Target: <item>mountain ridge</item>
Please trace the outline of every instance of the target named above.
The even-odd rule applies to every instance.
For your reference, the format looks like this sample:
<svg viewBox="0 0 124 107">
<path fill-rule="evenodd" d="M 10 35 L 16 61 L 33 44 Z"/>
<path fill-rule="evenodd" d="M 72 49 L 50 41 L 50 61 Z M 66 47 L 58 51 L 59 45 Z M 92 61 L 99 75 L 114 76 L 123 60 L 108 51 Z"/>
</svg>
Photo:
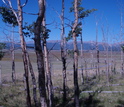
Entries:
<svg viewBox="0 0 124 107">
<path fill-rule="evenodd" d="M 97 42 L 97 44 L 99 51 L 103 51 L 107 49 L 108 46 L 108 50 L 112 50 L 111 49 L 115 51 L 120 51 L 120 45 L 122 44 L 118 43 L 114 44 L 109 44 L 102 42 Z M 49 40 L 51 41 L 47 41 L 47 46 L 50 51 L 50 49 L 55 50 L 60 50 L 60 42 L 62 41 L 58 40 Z M 95 50 L 96 48 L 96 42 L 94 41 L 84 41 L 83 44 L 83 50 Z M 27 48 L 30 49 L 34 49 L 34 42 L 30 41 L 29 40 L 26 44 Z M 66 44 L 68 45 L 66 45 L 68 50 L 72 50 L 73 48 L 73 42 L 71 41 Z M 6 43 L 6 47 L 8 50 L 11 46 L 11 43 L 7 42 L 3 42 Z M 77 45 L 79 50 L 81 49 L 81 42 L 79 41 L 77 41 Z M 20 43 L 15 43 L 15 48 L 18 49 L 16 48 L 21 48 Z"/>
</svg>

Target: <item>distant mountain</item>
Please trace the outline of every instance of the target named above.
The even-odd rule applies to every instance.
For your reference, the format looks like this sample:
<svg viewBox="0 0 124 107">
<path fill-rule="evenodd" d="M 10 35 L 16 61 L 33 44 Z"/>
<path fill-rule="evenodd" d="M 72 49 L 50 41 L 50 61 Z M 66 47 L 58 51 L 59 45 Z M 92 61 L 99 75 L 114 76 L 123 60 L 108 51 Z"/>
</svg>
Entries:
<svg viewBox="0 0 124 107">
<path fill-rule="evenodd" d="M 112 46 L 112 50 L 116 51 L 119 51 L 120 49 L 120 44 L 111 44 L 111 45 L 100 42 L 98 42 L 98 49 L 101 51 L 103 51 L 107 49 L 108 46 L 108 51 L 109 49 L 110 51 Z M 48 49 L 51 50 L 49 49 L 54 50 L 60 50 L 60 41 L 48 41 L 47 44 Z M 83 42 L 83 50 L 87 50 L 85 51 L 91 50 L 95 50 L 96 48 L 96 43 L 92 41 L 93 42 Z M 73 42 L 68 42 L 67 44 L 67 48 L 68 50 L 72 50 L 73 48 Z M 30 49 L 34 49 L 34 43 L 30 42 L 27 43 L 27 48 Z M 15 46 L 16 49 L 20 49 L 21 47 L 19 43 L 16 43 Z M 6 42 L 6 47 L 8 50 L 11 46 L 11 44 Z M 78 43 L 77 45 L 79 50 L 81 49 L 81 44 L 78 40 L 77 44 Z"/>
</svg>

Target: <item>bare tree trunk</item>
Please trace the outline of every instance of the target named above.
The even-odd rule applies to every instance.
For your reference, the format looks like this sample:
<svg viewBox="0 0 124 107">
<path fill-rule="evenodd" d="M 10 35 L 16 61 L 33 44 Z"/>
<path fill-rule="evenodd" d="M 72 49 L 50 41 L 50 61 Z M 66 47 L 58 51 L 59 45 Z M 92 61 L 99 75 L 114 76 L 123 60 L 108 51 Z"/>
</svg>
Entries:
<svg viewBox="0 0 124 107">
<path fill-rule="evenodd" d="M 113 77 L 113 75 L 114 71 L 113 73 L 114 69 L 114 63 L 113 56 L 113 52 L 112 45 L 110 45 L 111 51 L 111 73 Z"/>
<path fill-rule="evenodd" d="M 97 65 L 96 69 L 98 69 L 96 71 L 98 75 L 100 81 L 100 75 L 99 62 L 99 55 L 98 42 L 98 22 L 96 22 L 96 55 L 97 61 Z"/>
<path fill-rule="evenodd" d="M 109 66 L 109 62 L 108 49 L 108 44 L 107 47 L 107 51 L 106 49 L 107 59 L 107 81 L 108 79 L 107 83 L 108 81 L 108 87 L 109 85 L 110 79 Z"/>
<path fill-rule="evenodd" d="M 105 59 L 106 71 L 106 78 L 108 86 L 109 84 L 109 63 L 108 50 L 108 39 L 106 39 L 105 35 L 105 31 L 103 25 L 102 27 L 102 31 L 103 35 L 104 45 L 103 44 L 105 53 L 105 57 L 104 61 Z M 108 31 L 106 35 L 107 37 L 108 33 Z M 108 30 L 108 29 L 107 28 L 107 30 Z"/>
<path fill-rule="evenodd" d="M 12 32 L 11 45 L 11 53 L 12 57 L 11 55 L 12 60 L 11 58 L 12 62 L 12 80 L 14 84 L 16 80 L 15 65 L 15 58 L 14 45 L 14 34 L 13 25 L 12 27 Z"/>
<path fill-rule="evenodd" d="M 43 44 L 44 46 L 44 50 L 45 64 L 46 71 L 47 81 L 48 94 L 49 102 L 49 107 L 53 107 L 53 88 L 51 76 L 50 65 L 48 59 L 48 52 L 46 44 L 46 39 Z"/>
<path fill-rule="evenodd" d="M 10 0 L 7 1 L 7 4 L 5 0 L 1 0 L 8 6 L 9 6 L 16 18 L 18 23 L 19 29 L 20 38 L 22 51 L 22 55 L 24 67 L 25 74 L 24 74 L 26 85 L 25 84 L 26 88 L 25 86 L 26 90 L 26 95 L 27 93 L 26 98 L 27 106 L 30 107 L 31 107 L 31 99 L 30 95 L 29 82 L 29 68 L 32 73 L 33 71 L 33 70 L 29 57 L 26 47 L 26 44 L 23 33 L 23 19 L 22 8 L 27 4 L 27 0 L 23 5 L 21 5 L 21 1 L 19 0 L 17 0 L 18 14 L 13 8 Z M 12 66 L 13 73 L 14 71 L 15 64 L 14 61 L 12 63 L 13 68 Z M 14 60 L 14 58 L 13 56 L 13 59 L 12 60 Z M 12 55 L 14 56 L 14 54 Z"/>
<path fill-rule="evenodd" d="M 80 36 L 81 46 L 81 81 L 83 85 L 85 81 L 84 76 L 84 72 L 83 59 L 85 61 L 83 49 L 83 41 L 82 32 Z M 80 20 L 80 22 L 81 22 L 81 21 Z M 82 26 L 81 27 L 82 29 Z"/>
<path fill-rule="evenodd" d="M 44 16 L 45 10 L 45 4 L 44 6 L 45 0 L 38 0 L 39 8 L 39 13 L 35 24 L 34 31 L 35 31 L 34 34 L 35 38 L 34 36 L 35 50 L 37 59 L 38 73 L 39 73 L 38 77 L 39 89 L 40 95 L 40 99 L 41 107 L 47 107 L 47 102 L 46 93 L 45 80 L 45 76 L 44 61 L 44 57 L 41 44 L 41 34 L 40 36 L 41 32 L 41 27 Z"/>
<path fill-rule="evenodd" d="M 28 66 L 27 55 L 26 44 L 24 39 L 22 26 L 24 25 L 22 25 L 23 23 L 22 8 L 20 1 L 21 0 L 17 0 L 18 6 L 18 19 L 19 31 L 21 42 L 22 54 L 24 66 L 25 75 L 26 83 L 27 98 L 27 106 L 30 107 L 31 107 L 31 101 L 30 94 L 29 83 L 29 79 L 28 74 L 29 76 L 28 72 L 29 74 L 28 70 Z"/>
<path fill-rule="evenodd" d="M 11 55 L 12 53 L 12 80 L 14 84 L 16 81 L 16 80 L 15 67 L 15 60 L 14 55 L 14 51 L 12 51 Z"/>
<path fill-rule="evenodd" d="M 27 103 L 28 107 L 31 107 L 31 100 L 30 96 L 29 81 L 29 70 L 30 70 L 31 75 L 32 79 L 33 89 L 33 97 L 35 104 L 36 107 L 38 107 L 38 101 L 37 100 L 36 87 L 37 89 L 36 85 L 36 81 L 35 76 L 33 70 L 33 69 L 29 56 L 28 52 L 27 52 L 25 40 L 23 34 L 22 25 L 23 27 L 22 22 L 23 24 L 22 20 L 23 21 L 22 11 L 22 7 L 20 1 L 21 0 L 18 0 L 18 4 L 19 16 L 18 14 L 19 18 L 17 19 L 19 19 L 18 23 L 19 21 L 19 30 L 21 41 L 22 53 L 23 51 L 22 55 L 23 53 L 23 58 L 25 73 L 26 84 L 27 96 Z M 29 69 L 27 68 L 29 67 Z"/>
<path fill-rule="evenodd" d="M 99 53 L 98 46 L 96 46 L 96 55 L 97 59 L 96 66 L 96 71 L 98 75 L 98 79 L 100 80 L 100 73 L 99 60 Z"/>
<path fill-rule="evenodd" d="M 41 107 L 47 107 L 46 91 L 45 82 L 45 74 L 44 65 L 43 54 L 41 45 L 40 38 L 39 39 L 39 40 L 35 38 L 35 47 L 36 51 L 35 49 L 37 58 L 38 73 L 39 73 L 38 77 L 39 89 L 40 95 L 40 99 Z"/>
<path fill-rule="evenodd" d="M 88 77 L 89 79 L 88 75 L 87 66 L 87 62 L 85 60 L 85 67 L 86 79 L 86 83 L 88 83 Z"/>
<path fill-rule="evenodd" d="M 77 45 L 76 37 L 74 37 L 73 39 L 74 41 L 74 45 L 73 43 L 74 47 L 74 61 L 73 65 L 74 73 L 74 85 L 75 95 L 74 93 L 75 101 L 75 107 L 79 107 L 79 92 L 78 79 L 78 56 L 77 52 L 78 54 L 77 50 L 78 52 Z"/>
<path fill-rule="evenodd" d="M 37 85 L 35 76 L 31 62 L 29 56 L 29 54 L 27 54 L 29 66 L 29 68 L 31 75 L 32 79 L 33 91 L 33 97 L 35 105 L 35 107 L 38 107 L 37 92 Z"/>
<path fill-rule="evenodd" d="M 50 66 L 49 62 L 49 58 L 47 46 L 46 36 L 48 36 L 44 34 L 46 34 L 46 25 L 45 18 L 44 18 L 42 23 L 43 25 L 43 39 L 44 53 L 44 57 L 45 65 L 46 73 L 47 81 L 46 79 L 47 83 L 48 95 L 49 103 L 49 107 L 53 107 L 53 86 L 51 76 Z"/>
<path fill-rule="evenodd" d="M 78 26 L 78 0 L 74 0 L 74 12 L 75 20 L 72 31 L 73 40 L 74 52 L 74 60 L 73 65 L 74 75 L 73 79 L 74 77 L 74 102 L 75 100 L 74 104 L 75 102 L 75 107 L 79 107 L 79 93 L 78 78 L 78 55 L 77 40 L 77 35 L 75 31 Z"/>
<path fill-rule="evenodd" d="M 65 50 L 66 46 L 65 48 L 66 43 L 65 34 L 64 21 L 64 0 L 62 0 L 62 5 L 61 18 L 61 55 L 62 63 L 62 67 L 63 81 L 63 105 L 64 107 L 67 99 L 66 97 L 67 97 L 66 93 L 67 95 L 66 90 L 67 85 L 66 74 L 66 48 Z"/>
<path fill-rule="evenodd" d="M 84 84 L 84 72 L 83 61 L 84 57 L 83 48 L 83 44 L 82 33 L 81 36 L 81 72 L 82 80 L 81 78 L 82 82 L 81 80 L 82 84 Z"/>
</svg>

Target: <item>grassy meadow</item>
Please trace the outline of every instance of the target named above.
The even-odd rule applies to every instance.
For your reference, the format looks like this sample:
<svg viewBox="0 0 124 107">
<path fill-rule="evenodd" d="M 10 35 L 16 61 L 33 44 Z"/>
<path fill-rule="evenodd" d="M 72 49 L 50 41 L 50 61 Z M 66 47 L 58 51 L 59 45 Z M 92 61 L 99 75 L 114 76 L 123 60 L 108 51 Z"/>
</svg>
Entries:
<svg viewBox="0 0 124 107">
<path fill-rule="evenodd" d="M 124 107 L 124 80 L 121 69 L 121 61 L 120 52 L 113 52 L 111 57 L 111 52 L 108 53 L 108 58 L 105 52 L 100 52 L 100 61 L 99 65 L 100 69 L 99 68 L 100 74 L 100 78 L 99 80 L 96 76 L 96 70 L 97 61 L 95 52 L 90 51 L 88 52 L 84 52 L 84 57 L 82 62 L 81 61 L 81 57 L 79 55 L 79 70 L 78 75 L 79 79 L 80 97 L 80 101 L 81 107 Z M 0 86 L 0 107 L 24 107 L 26 106 L 25 93 L 24 89 L 23 76 L 24 72 L 22 59 L 21 50 L 16 50 L 15 53 L 15 68 L 17 81 L 16 84 L 12 84 L 11 73 L 11 56 L 9 52 L 6 52 L 5 56 L 4 57 L 0 62 L 0 63 L 2 67 L 2 81 L 3 85 Z M 62 104 L 62 92 L 63 94 L 62 87 L 62 66 L 61 57 L 60 51 L 50 51 L 49 58 L 51 69 L 52 79 L 54 91 L 54 99 L 55 107 L 62 107 L 61 102 Z M 74 94 L 73 85 L 73 59 L 72 57 L 68 55 L 67 58 L 67 94 L 68 100 L 66 106 L 67 107 L 73 107 L 74 97 L 73 99 Z M 29 50 L 29 53 L 35 74 L 36 78 L 38 76 L 35 52 L 33 50 Z M 109 82 L 107 81 L 106 70 L 106 65 L 105 61 L 108 61 L 109 65 L 108 70 L 109 68 Z M 84 82 L 82 85 L 82 80 L 81 63 L 84 63 L 83 64 Z M 32 94 L 32 85 L 30 73 L 29 74 L 30 80 L 30 84 L 31 96 Z M 33 104 L 33 97 L 32 99 L 32 106 Z"/>
</svg>

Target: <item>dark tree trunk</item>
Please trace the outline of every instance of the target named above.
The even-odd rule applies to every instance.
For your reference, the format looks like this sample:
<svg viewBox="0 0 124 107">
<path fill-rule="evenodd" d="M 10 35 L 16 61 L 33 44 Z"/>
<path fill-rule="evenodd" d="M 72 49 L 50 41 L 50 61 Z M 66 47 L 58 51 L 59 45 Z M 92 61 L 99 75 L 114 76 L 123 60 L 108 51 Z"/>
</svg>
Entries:
<svg viewBox="0 0 124 107">
<path fill-rule="evenodd" d="M 62 0 L 62 6 L 61 19 L 61 55 L 62 63 L 62 67 L 63 81 L 63 105 L 64 107 L 67 99 L 66 98 L 67 94 L 66 96 L 67 93 L 66 92 L 67 83 L 66 78 L 66 48 L 65 50 L 66 46 L 65 48 L 66 43 L 65 36 L 64 21 L 64 0 Z"/>
<path fill-rule="evenodd" d="M 40 99 L 41 107 L 47 107 L 46 91 L 45 82 L 45 77 L 44 62 L 44 57 L 41 44 L 41 27 L 44 16 L 45 11 L 45 7 L 44 2 L 46 1 L 42 0 L 38 0 L 39 8 L 39 14 L 35 24 L 34 31 L 35 31 L 34 34 L 35 38 L 34 36 L 35 49 L 37 60 L 38 73 L 39 73 L 38 77 L 39 89 L 40 95 Z"/>
<path fill-rule="evenodd" d="M 74 73 L 74 93 L 75 91 L 74 95 L 75 103 L 75 107 L 79 107 L 79 92 L 78 79 L 78 56 L 77 52 L 78 54 L 77 50 L 78 51 L 77 47 L 76 43 L 77 45 L 76 38 L 72 38 L 74 39 L 74 61 L 73 65 Z"/>
<path fill-rule="evenodd" d="M 99 53 L 98 46 L 96 50 L 97 54 L 97 68 L 96 68 L 98 73 L 98 77 L 100 81 L 100 73 L 99 60 Z"/>
<path fill-rule="evenodd" d="M 78 0 L 74 0 L 74 12 L 75 20 L 72 31 L 73 40 L 74 52 L 74 60 L 73 64 L 74 74 L 74 102 L 75 100 L 74 104 L 75 102 L 75 107 L 79 107 L 79 93 L 78 78 L 78 55 L 77 40 L 77 35 L 75 31 L 78 25 Z"/>
<path fill-rule="evenodd" d="M 45 74 L 44 65 L 43 54 L 41 45 L 41 41 L 39 40 L 42 38 L 37 39 L 39 38 L 36 39 L 35 37 L 35 48 L 37 59 L 38 73 L 39 73 L 38 77 L 39 89 L 40 95 L 40 99 L 41 107 L 47 107 L 46 96 L 45 80 Z"/>
<path fill-rule="evenodd" d="M 16 80 L 15 67 L 15 60 L 14 55 L 14 51 L 11 52 L 12 56 L 12 82 L 15 83 L 16 81 Z"/>
</svg>

